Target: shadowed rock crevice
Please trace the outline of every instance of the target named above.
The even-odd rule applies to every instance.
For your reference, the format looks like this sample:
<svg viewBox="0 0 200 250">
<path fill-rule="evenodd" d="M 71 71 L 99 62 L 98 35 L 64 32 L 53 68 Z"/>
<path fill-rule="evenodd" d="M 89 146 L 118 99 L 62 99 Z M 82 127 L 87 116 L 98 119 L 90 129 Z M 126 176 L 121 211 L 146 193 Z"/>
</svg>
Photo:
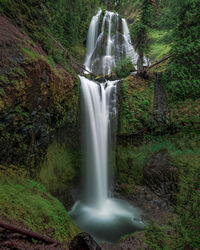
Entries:
<svg viewBox="0 0 200 250">
<path fill-rule="evenodd" d="M 176 189 L 177 177 L 177 169 L 171 166 L 170 167 L 169 160 L 168 151 L 164 149 L 156 153 L 149 156 L 149 157 L 143 171 L 143 180 L 146 185 L 156 194 L 159 196 L 172 200 L 173 196 L 173 191 L 174 193 Z"/>
<path fill-rule="evenodd" d="M 169 112 L 167 104 L 167 99 L 164 88 L 163 89 L 162 82 L 162 73 L 160 72 L 158 72 L 156 76 L 156 82 L 154 88 L 154 102 L 153 115 L 153 119 L 152 117 L 153 124 L 158 126 L 160 125 L 164 125 L 168 123 L 169 116 Z"/>
</svg>

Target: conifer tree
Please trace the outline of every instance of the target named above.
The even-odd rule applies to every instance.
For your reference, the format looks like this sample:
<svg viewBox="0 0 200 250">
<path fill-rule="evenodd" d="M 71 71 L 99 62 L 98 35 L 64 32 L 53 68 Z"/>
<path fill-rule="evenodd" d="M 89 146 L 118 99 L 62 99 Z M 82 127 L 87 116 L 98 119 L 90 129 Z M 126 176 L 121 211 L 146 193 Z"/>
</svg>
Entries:
<svg viewBox="0 0 200 250">
<path fill-rule="evenodd" d="M 200 6 L 200 0 L 183 0 L 179 9 L 178 18 L 178 24 L 174 32 L 174 40 L 172 50 L 173 55 L 174 55 L 172 60 L 168 67 L 167 71 L 165 75 L 166 87 L 172 99 L 177 100 L 183 100 L 187 98 L 191 98 L 195 99 L 200 97 L 200 66 L 199 68 L 200 60 L 200 24 L 199 20 Z"/>
<path fill-rule="evenodd" d="M 151 24 L 152 15 L 153 9 L 152 4 L 153 6 L 153 1 L 151 0 L 142 0 L 141 3 L 141 7 L 140 16 L 139 20 L 135 22 L 131 29 L 131 32 L 134 38 L 134 41 L 136 49 L 139 55 L 138 64 L 137 62 L 138 71 L 142 71 L 143 69 L 143 59 L 144 53 L 148 53 L 149 46 L 148 39 L 148 29 Z"/>
</svg>

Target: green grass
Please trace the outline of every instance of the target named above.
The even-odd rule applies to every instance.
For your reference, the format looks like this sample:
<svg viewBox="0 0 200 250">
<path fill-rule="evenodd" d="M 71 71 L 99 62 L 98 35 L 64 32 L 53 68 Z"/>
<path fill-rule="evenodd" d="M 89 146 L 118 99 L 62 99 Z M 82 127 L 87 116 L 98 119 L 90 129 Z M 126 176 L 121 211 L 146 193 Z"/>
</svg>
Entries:
<svg viewBox="0 0 200 250">
<path fill-rule="evenodd" d="M 68 242 L 80 231 L 74 224 L 71 220 L 64 207 L 60 202 L 48 193 L 44 187 L 32 180 L 28 179 L 22 175 L 20 176 L 15 174 L 11 169 L 10 173 L 8 167 L 3 169 L 1 165 L 0 180 L 0 212 L 1 216 L 5 216 L 9 222 L 17 221 L 23 223 L 27 226 L 33 231 L 45 234 L 57 240 L 62 241 Z M 16 171 L 19 173 L 21 172 L 18 170 Z"/>
</svg>

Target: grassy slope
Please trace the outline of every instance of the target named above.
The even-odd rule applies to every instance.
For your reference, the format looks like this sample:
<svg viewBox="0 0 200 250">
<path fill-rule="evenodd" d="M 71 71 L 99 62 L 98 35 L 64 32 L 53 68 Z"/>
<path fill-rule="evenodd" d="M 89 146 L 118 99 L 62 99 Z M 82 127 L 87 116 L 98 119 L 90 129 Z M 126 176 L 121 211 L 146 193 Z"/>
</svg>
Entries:
<svg viewBox="0 0 200 250">
<path fill-rule="evenodd" d="M 0 212 L 1 216 L 5 219 L 12 223 L 22 223 L 33 231 L 39 232 L 39 233 L 47 235 L 57 240 L 61 241 L 68 242 L 80 231 L 74 224 L 71 220 L 64 207 L 57 199 L 52 196 L 38 183 L 30 179 L 26 175 L 23 171 L 14 166 L 6 167 L 0 166 Z"/>
</svg>

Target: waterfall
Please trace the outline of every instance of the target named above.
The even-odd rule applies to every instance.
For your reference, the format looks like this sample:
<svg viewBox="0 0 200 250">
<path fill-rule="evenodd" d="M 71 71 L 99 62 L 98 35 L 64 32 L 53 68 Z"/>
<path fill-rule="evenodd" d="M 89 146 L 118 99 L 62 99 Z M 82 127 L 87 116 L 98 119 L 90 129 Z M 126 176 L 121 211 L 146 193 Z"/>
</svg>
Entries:
<svg viewBox="0 0 200 250">
<path fill-rule="evenodd" d="M 83 76 L 79 76 L 81 84 L 82 112 L 82 131 L 83 137 L 84 173 L 83 186 L 81 196 L 79 201 L 77 201 L 70 212 L 71 216 L 80 228 L 92 234 L 97 240 L 116 241 L 124 234 L 130 233 L 143 227 L 143 223 L 140 218 L 140 211 L 132 206 L 127 202 L 122 200 L 112 198 L 109 194 L 109 168 L 111 168 L 109 157 L 111 150 L 113 130 L 117 115 L 117 85 L 119 81 L 113 81 L 97 82 L 90 80 Z M 132 62 L 136 65 L 138 55 L 135 51 L 131 43 L 130 35 L 126 21 L 117 14 L 107 10 L 102 18 L 102 12 L 100 9 L 92 19 L 89 27 L 85 62 L 85 66 L 91 73 L 106 75 L 110 74 L 116 63 L 127 57 L 131 58 Z"/>
<path fill-rule="evenodd" d="M 85 63 L 84 64 L 87 70 L 91 70 L 88 68 L 90 67 L 91 59 L 93 52 L 95 48 L 96 41 L 98 36 L 99 22 L 100 16 L 102 12 L 102 10 L 99 10 L 97 14 L 92 18 L 89 29 L 88 33 L 87 42 L 87 51 L 85 59 Z"/>
<path fill-rule="evenodd" d="M 87 70 L 92 72 L 96 74 L 109 75 L 112 71 L 113 67 L 115 67 L 117 62 L 121 61 L 124 58 L 130 57 L 133 64 L 136 67 L 138 56 L 131 43 L 130 33 L 128 27 L 126 20 L 121 18 L 117 13 L 106 11 L 103 18 L 100 32 L 100 22 L 102 11 L 100 10 L 92 19 L 90 25 L 88 33 L 87 46 L 86 55 L 84 64 Z"/>
<path fill-rule="evenodd" d="M 129 57 L 130 57 L 133 64 L 136 68 L 137 61 L 138 59 L 138 55 L 133 47 L 132 42 L 131 44 L 131 39 L 130 34 L 127 23 L 125 19 L 122 19 L 123 28 L 124 44 L 125 51 L 127 59 Z"/>
<path fill-rule="evenodd" d="M 105 201 L 108 197 L 108 175 L 107 171 L 108 167 L 108 138 L 111 133 L 110 128 L 110 117 L 116 117 L 116 105 L 112 105 L 116 103 L 116 85 L 118 81 L 107 81 L 106 83 L 102 83 L 98 85 L 84 77 L 80 76 L 81 84 L 81 90 L 83 101 L 84 127 L 84 143 L 85 161 L 86 166 L 85 171 L 85 189 L 84 198 L 85 202 L 91 206 L 99 208 Z"/>
</svg>

